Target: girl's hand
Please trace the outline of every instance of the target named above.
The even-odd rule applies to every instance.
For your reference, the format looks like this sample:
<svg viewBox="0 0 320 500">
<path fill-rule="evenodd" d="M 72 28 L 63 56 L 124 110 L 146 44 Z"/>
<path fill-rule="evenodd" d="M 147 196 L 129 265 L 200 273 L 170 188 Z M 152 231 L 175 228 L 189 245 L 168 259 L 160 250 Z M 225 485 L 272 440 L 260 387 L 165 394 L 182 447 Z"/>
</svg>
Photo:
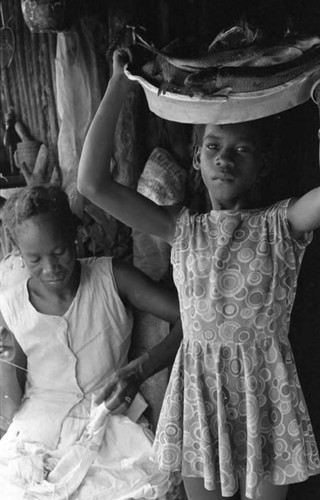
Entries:
<svg viewBox="0 0 320 500">
<path fill-rule="evenodd" d="M 132 54 L 129 49 L 122 48 L 114 51 L 113 56 L 113 74 L 114 76 L 118 76 L 124 74 L 124 67 L 130 62 L 132 62 Z"/>
<path fill-rule="evenodd" d="M 95 398 L 95 404 L 99 404 L 104 401 L 107 408 L 114 414 L 125 413 L 136 395 L 142 382 L 144 381 L 143 372 L 143 362 L 148 358 L 148 354 L 145 354 L 131 362 L 125 367 L 118 370 L 108 379 L 105 385 Z"/>
</svg>

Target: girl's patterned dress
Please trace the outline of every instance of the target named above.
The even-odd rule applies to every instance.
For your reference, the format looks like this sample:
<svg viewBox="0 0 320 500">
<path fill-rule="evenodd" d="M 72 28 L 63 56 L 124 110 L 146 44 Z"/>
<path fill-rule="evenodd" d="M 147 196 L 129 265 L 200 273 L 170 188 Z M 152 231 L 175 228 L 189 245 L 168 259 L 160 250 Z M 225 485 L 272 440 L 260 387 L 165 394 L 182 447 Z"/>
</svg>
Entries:
<svg viewBox="0 0 320 500">
<path fill-rule="evenodd" d="M 234 211 L 215 211 L 202 215 L 193 215 L 185 208 L 180 212 L 172 252 L 174 276 L 180 299 L 184 338 L 175 362 L 160 417 L 154 448 L 156 459 L 164 471 L 181 472 L 184 476 L 204 478 L 205 487 L 210 490 L 220 487 L 224 496 L 232 496 L 238 489 L 238 477 L 246 477 L 246 496 L 251 499 L 259 496 L 262 480 L 266 478 L 272 483 L 279 485 L 303 481 L 311 475 L 320 473 L 320 461 L 313 431 L 298 377 L 288 337 L 290 317 L 296 291 L 298 274 L 306 246 L 311 240 L 311 233 L 298 241 L 291 235 L 286 211 L 291 200 L 286 200 L 262 210 Z"/>
</svg>

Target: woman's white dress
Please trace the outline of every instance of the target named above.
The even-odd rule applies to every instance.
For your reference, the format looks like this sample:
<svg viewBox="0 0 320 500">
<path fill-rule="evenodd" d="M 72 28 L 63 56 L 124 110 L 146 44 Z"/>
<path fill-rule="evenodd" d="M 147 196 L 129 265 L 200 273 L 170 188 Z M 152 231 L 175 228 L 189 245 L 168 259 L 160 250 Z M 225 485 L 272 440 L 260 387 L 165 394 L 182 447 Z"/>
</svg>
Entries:
<svg viewBox="0 0 320 500">
<path fill-rule="evenodd" d="M 27 279 L 0 295 L 0 305 L 3 316 L 28 358 L 28 372 L 25 393 L 21 406 L 7 432 L 0 442 L 0 477 L 1 499 L 6 500 L 27 498 L 86 499 L 123 500 L 129 498 L 157 498 L 166 492 L 168 485 L 167 476 L 160 473 L 149 457 L 152 440 L 149 430 L 135 423 L 126 416 L 111 416 L 103 406 L 92 408 L 92 397 L 104 384 L 107 378 L 118 368 L 126 364 L 131 339 L 132 315 L 124 306 L 119 296 L 112 269 L 112 259 L 108 257 L 81 259 L 81 278 L 77 293 L 68 311 L 61 317 L 42 314 L 33 307 L 28 298 Z M 131 417 L 136 421 L 147 406 L 140 395 L 131 406 Z M 98 429 L 92 426 L 99 412 Z M 76 487 L 81 473 L 85 478 Z M 15 491 L 15 496 L 8 496 L 12 487 Z"/>
</svg>

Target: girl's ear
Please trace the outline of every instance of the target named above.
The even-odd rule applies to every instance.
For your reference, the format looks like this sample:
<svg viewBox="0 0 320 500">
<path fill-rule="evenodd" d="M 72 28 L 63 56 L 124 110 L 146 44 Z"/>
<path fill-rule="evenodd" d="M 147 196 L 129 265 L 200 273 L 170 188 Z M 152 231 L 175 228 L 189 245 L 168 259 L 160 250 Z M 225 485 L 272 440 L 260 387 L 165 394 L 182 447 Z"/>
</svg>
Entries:
<svg viewBox="0 0 320 500">
<path fill-rule="evenodd" d="M 200 170 L 200 160 L 201 148 L 200 146 L 196 146 L 194 147 L 193 160 L 193 168 L 196 170 Z"/>
</svg>

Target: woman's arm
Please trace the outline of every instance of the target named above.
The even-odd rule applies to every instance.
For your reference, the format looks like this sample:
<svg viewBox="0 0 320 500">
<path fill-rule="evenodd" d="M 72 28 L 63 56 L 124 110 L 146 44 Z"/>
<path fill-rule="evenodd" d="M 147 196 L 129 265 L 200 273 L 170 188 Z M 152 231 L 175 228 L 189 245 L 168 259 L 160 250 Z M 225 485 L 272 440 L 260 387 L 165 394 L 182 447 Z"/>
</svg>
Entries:
<svg viewBox="0 0 320 500">
<path fill-rule="evenodd" d="M 113 269 L 120 296 L 125 303 L 130 302 L 134 307 L 154 315 L 174 325 L 169 334 L 158 344 L 149 351 L 116 372 L 107 380 L 105 386 L 96 399 L 96 403 L 101 403 L 104 399 L 109 409 L 113 411 L 121 411 L 125 405 L 125 397 L 129 397 L 131 401 L 138 391 L 141 384 L 152 375 L 173 364 L 174 360 L 182 339 L 182 328 L 179 316 L 179 304 L 176 290 L 154 281 L 137 269 L 123 262 L 114 261 Z"/>
<path fill-rule="evenodd" d="M 4 363 L 8 362 L 14 364 L 16 367 L 16 374 L 22 393 L 24 393 L 26 378 L 27 358 L 24 352 L 14 336 L 5 323 L 2 315 L 0 311 L 0 363 L 2 358 Z"/>
<path fill-rule="evenodd" d="M 154 203 L 145 197 L 112 179 L 110 172 L 110 167 L 114 146 L 114 135 L 121 108 L 130 87 L 133 83 L 124 75 L 124 60 L 123 51 L 115 51 L 113 58 L 113 74 L 110 80 L 105 94 L 90 127 L 84 143 L 79 165 L 78 176 L 78 191 L 92 202 L 125 224 L 142 232 L 155 235 L 172 244 L 178 210 L 169 210 Z"/>
<path fill-rule="evenodd" d="M 107 380 L 105 385 L 95 399 L 95 403 L 100 405 L 104 400 L 106 405 L 112 412 L 120 413 L 128 407 L 128 405 L 124 398 L 129 398 L 131 402 L 137 393 L 141 384 L 150 377 L 165 368 L 173 364 L 177 352 L 181 343 L 182 337 L 182 328 L 180 318 L 175 324 L 168 335 L 158 344 L 149 351 L 132 361 L 126 366 L 118 370 Z"/>
</svg>

